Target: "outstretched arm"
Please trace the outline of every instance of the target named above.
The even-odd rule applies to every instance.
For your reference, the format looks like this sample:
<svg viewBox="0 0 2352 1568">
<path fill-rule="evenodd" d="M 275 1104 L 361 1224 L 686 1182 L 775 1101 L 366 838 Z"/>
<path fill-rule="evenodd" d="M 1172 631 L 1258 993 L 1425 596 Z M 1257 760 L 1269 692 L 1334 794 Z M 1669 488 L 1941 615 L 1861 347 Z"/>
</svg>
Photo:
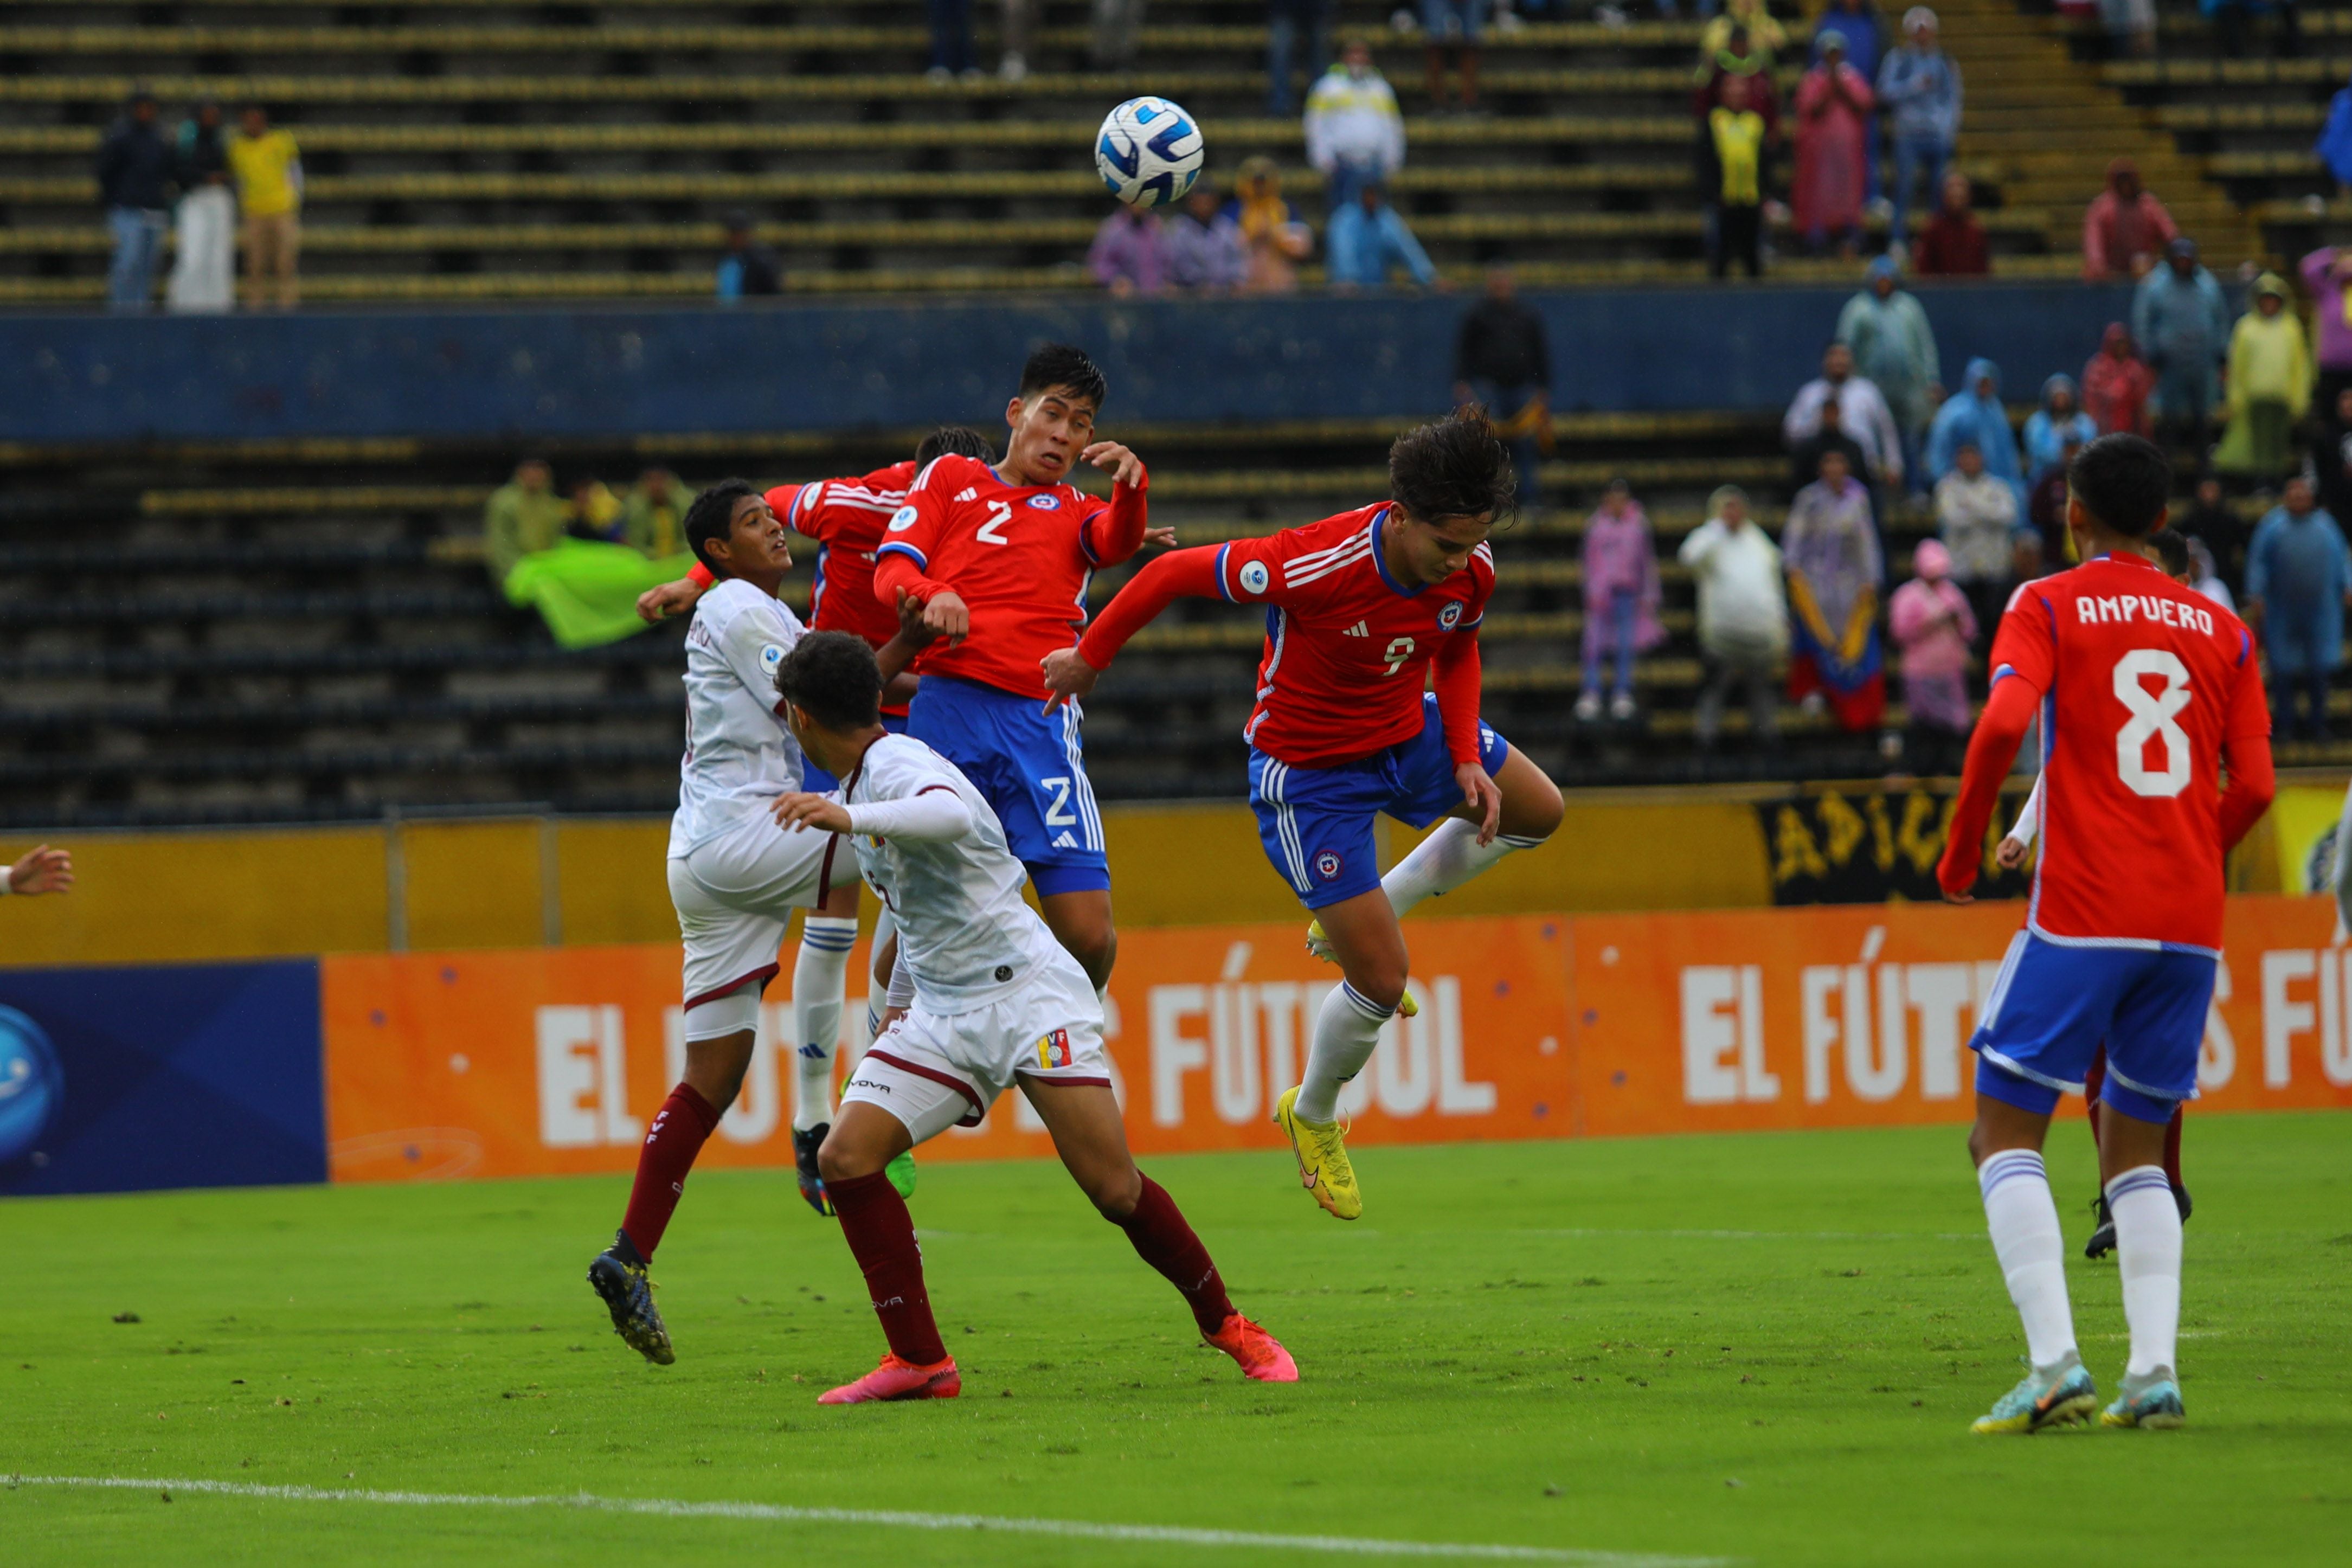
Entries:
<svg viewBox="0 0 2352 1568">
<path fill-rule="evenodd" d="M 1498 828 L 1502 800 L 1500 791 L 1483 766 L 1479 731 L 1481 656 L 1475 630 L 1450 637 L 1433 662 L 1433 684 L 1447 748 L 1467 805 L 1479 813 L 1479 845 L 1490 844 Z"/>
<path fill-rule="evenodd" d="M 1115 565 L 1131 558 L 1144 545 L 1148 525 L 1148 472 L 1139 458 L 1122 445 L 1108 441 L 1092 444 L 1082 454 L 1083 459 L 1114 475 L 1115 482 L 1109 509 L 1088 520 L 1081 533 L 1082 545 L 1097 566 Z"/>
<path fill-rule="evenodd" d="M 1937 881 L 1948 901 L 1968 902 L 1979 868 L 1983 838 L 2003 780 L 2035 715 L 2040 694 L 2021 677 L 2011 675 L 1997 679 L 1969 742 L 1948 841 L 1937 868 Z"/>
<path fill-rule="evenodd" d="M 1107 668 L 1123 645 L 1178 596 L 1219 597 L 1216 558 L 1224 546 L 1202 546 L 1173 551 L 1151 562 L 1118 591 L 1075 647 L 1056 651 L 1040 663 L 1049 692 L 1047 710 L 1069 698 L 1087 695 L 1101 669 Z"/>
</svg>

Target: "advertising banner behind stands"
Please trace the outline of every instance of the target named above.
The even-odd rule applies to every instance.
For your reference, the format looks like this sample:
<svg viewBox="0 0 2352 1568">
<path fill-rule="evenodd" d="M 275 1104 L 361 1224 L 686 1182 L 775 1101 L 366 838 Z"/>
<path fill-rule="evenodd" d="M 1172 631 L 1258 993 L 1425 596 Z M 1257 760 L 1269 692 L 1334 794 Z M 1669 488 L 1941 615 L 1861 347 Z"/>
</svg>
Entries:
<svg viewBox="0 0 2352 1568">
<path fill-rule="evenodd" d="M 1961 1121 L 1971 1114 L 1974 1058 L 1965 1047 L 2022 909 L 2014 902 L 1576 918 L 1416 921 L 1408 925 L 1421 1017 L 1391 1024 L 1371 1062 L 1341 1101 L 1363 1144 Z M 676 950 L 647 946 L 443 955 L 374 955 L 322 962 L 331 1163 L 339 1182 L 625 1170 L 682 1063 Z M 1297 923 L 1123 932 L 1109 1040 L 1131 1144 L 1142 1153 L 1280 1146 L 1267 1118 L 1273 1097 L 1297 1079 L 1316 1011 L 1338 973 L 1303 952 Z M 2199 1111 L 2352 1106 L 2352 949 L 2332 943 L 2333 906 L 2317 899 L 2232 899 L 2225 954 L 2205 1037 Z M 747 1088 L 703 1155 L 711 1165 L 788 1165 L 792 1082 L 786 998 L 772 985 Z M 1006 1095 L 977 1130 L 952 1131 L 926 1147 L 932 1161 L 1046 1155 L 1051 1145 L 1018 1095 Z"/>
</svg>

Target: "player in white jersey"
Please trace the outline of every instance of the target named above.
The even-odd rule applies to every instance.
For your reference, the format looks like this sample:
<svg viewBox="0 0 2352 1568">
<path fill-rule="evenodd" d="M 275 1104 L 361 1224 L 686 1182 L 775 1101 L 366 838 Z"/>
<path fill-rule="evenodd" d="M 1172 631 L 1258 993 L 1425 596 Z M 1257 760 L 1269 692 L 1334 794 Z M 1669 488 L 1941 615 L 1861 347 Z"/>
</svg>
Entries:
<svg viewBox="0 0 2352 1568">
<path fill-rule="evenodd" d="M 698 603 L 687 639 L 688 742 L 668 848 L 668 881 L 684 942 L 685 1074 L 650 1123 L 624 1220 L 613 1246 L 592 1263 L 588 1276 L 624 1341 L 659 1365 L 675 1360 L 667 1330 L 653 1303 L 647 1270 L 698 1151 L 737 1095 L 752 1057 L 761 993 L 779 969 L 778 952 L 793 910 L 825 909 L 855 918 L 856 884 L 849 853 L 834 835 L 781 831 L 768 809 L 777 798 L 800 787 L 803 752 L 782 722 L 773 684 L 778 667 L 804 633 L 799 619 L 775 595 L 792 565 L 785 526 L 754 486 L 733 479 L 706 489 L 690 505 L 683 526 L 689 546 L 719 580 Z M 902 639 L 885 647 L 882 657 L 894 675 L 912 658 L 916 646 Z"/>
<path fill-rule="evenodd" d="M 883 670 L 862 638 L 828 631 L 808 635 L 786 654 L 776 679 L 790 726 L 812 762 L 843 781 L 838 795 L 786 794 L 774 802 L 775 819 L 819 837 L 850 834 L 861 875 L 895 916 L 899 943 L 889 992 L 894 1019 L 856 1066 L 819 1157 L 824 1182 L 891 1348 L 876 1371 L 821 1396 L 820 1404 L 955 1397 L 961 1384 L 931 1314 L 911 1218 L 885 1170 L 898 1154 L 955 1125 L 976 1126 L 1000 1093 L 1017 1085 L 1044 1122 L 1068 1170 L 1104 1216 L 1123 1229 L 1139 1254 L 1183 1294 L 1205 1342 L 1231 1355 L 1253 1380 L 1295 1382 L 1297 1365 L 1274 1338 L 1233 1309 L 1213 1259 L 1166 1192 L 1137 1169 L 1129 1153 L 1102 1042 L 1102 1011 L 1087 976 L 1020 895 L 1026 876 L 993 809 L 961 773 L 922 742 L 886 731 L 878 719 Z"/>
</svg>

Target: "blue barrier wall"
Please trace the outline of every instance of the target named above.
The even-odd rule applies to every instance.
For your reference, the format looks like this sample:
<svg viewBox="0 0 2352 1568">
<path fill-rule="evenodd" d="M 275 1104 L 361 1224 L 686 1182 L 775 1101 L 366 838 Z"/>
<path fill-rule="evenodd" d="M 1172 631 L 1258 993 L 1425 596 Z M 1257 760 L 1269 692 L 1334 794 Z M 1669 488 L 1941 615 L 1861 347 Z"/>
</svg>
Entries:
<svg viewBox="0 0 2352 1568">
<path fill-rule="evenodd" d="M 993 425 L 1027 349 L 1051 338 L 1080 342 L 1101 362 L 1113 385 L 1106 428 L 1129 421 L 1193 423 L 1390 416 L 1446 406 L 1462 297 L 1123 302 L 1073 299 L 480 312 L 337 312 L 218 317 L 16 316 L 0 320 L 0 437 L 28 444 L 374 436 L 516 440 L 673 433 L 898 429 L 947 419 Z M 1778 409 L 1810 374 L 1851 289 L 1658 288 L 1529 295 L 1549 322 L 1557 407 L 1568 410 Z M 2107 321 L 2128 316 L 2128 289 L 2054 283 L 1921 289 L 1950 377 L 1974 353 L 2001 363 L 2010 397 L 2025 398 L 2052 372 L 2079 373 Z"/>
<path fill-rule="evenodd" d="M 176 1187 L 323 1182 L 326 1171 L 319 966 L 305 960 L 261 963 L 0 971 L 0 1194 L 117 1192 Z"/>
</svg>

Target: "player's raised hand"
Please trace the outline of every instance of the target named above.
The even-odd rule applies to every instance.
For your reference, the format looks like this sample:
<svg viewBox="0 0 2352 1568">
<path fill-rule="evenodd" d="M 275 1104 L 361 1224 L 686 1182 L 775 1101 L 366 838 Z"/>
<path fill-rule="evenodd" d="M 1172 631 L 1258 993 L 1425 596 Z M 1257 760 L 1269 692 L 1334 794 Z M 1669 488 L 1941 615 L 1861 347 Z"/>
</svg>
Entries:
<svg viewBox="0 0 2352 1568">
<path fill-rule="evenodd" d="M 1049 692 L 1043 710 L 1049 713 L 1064 702 L 1075 698 L 1081 699 L 1090 694 L 1100 673 L 1080 656 L 1076 647 L 1055 650 L 1040 660 L 1045 683 Z"/>
<path fill-rule="evenodd" d="M 919 648 L 935 640 L 939 634 L 931 628 L 927 620 L 927 607 L 922 601 L 903 587 L 897 590 L 897 611 L 898 621 L 898 637 L 910 647 Z"/>
<path fill-rule="evenodd" d="M 1474 763 L 1462 764 L 1455 769 L 1455 777 L 1464 793 L 1465 808 L 1475 814 L 1479 827 L 1478 844 L 1482 847 L 1491 843 L 1498 830 L 1502 802 L 1501 793 L 1492 778 L 1481 765 Z"/>
<path fill-rule="evenodd" d="M 636 601 L 636 613 L 648 624 L 657 624 L 674 616 L 688 613 L 694 608 L 703 590 L 689 578 L 659 585 L 645 592 Z"/>
<path fill-rule="evenodd" d="M 841 834 L 850 833 L 851 826 L 846 806 L 828 795 L 800 792 L 779 795 L 772 807 L 772 813 L 778 825 L 788 831 L 798 831 L 808 828 Z"/>
<path fill-rule="evenodd" d="M 1102 440 L 1089 446 L 1080 454 L 1083 459 L 1113 475 L 1116 483 L 1134 488 L 1142 485 L 1146 470 L 1139 458 L 1122 444 Z"/>
<path fill-rule="evenodd" d="M 959 644 L 970 634 L 971 617 L 968 605 L 953 591 L 943 591 L 933 595 L 923 607 L 922 622 L 933 637 L 946 637 L 952 645 Z"/>
<path fill-rule="evenodd" d="M 1144 531 L 1141 549 L 1171 549 L 1177 546 L 1178 539 L 1175 528 L 1168 525 L 1148 526 Z"/>
<path fill-rule="evenodd" d="M 41 845 L 14 863 L 6 871 L 11 893 L 20 896 L 66 892 L 73 884 L 74 879 L 69 850 Z"/>
</svg>

